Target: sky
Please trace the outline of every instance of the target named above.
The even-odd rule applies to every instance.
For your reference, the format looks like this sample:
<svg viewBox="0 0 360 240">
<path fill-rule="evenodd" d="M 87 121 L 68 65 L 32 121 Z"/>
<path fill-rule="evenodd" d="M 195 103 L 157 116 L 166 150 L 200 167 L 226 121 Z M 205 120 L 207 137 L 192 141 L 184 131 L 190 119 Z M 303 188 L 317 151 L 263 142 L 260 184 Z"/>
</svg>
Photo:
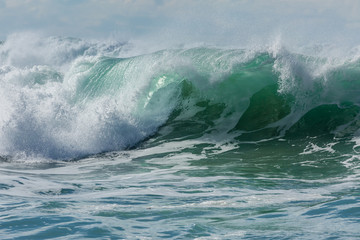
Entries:
<svg viewBox="0 0 360 240">
<path fill-rule="evenodd" d="M 62 36 L 99 39 L 113 37 L 122 40 L 136 39 L 181 42 L 193 42 L 226 43 L 233 44 L 237 42 L 256 41 L 281 35 L 285 39 L 296 42 L 316 41 L 349 42 L 360 42 L 360 1 L 355 0 L 215 0 L 0 0 L 0 39 L 5 40 L 10 34 L 25 31 L 34 31 L 53 36 Z"/>
</svg>

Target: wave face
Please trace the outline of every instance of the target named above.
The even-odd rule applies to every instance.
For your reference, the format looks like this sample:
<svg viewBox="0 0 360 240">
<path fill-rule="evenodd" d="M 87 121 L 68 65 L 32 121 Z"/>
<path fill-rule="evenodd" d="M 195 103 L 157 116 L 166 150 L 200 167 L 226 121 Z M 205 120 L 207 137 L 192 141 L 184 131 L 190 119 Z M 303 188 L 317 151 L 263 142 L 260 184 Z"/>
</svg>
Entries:
<svg viewBox="0 0 360 240">
<path fill-rule="evenodd" d="M 354 53 L 342 58 L 289 52 L 285 48 L 276 46 L 253 49 L 227 49 L 203 47 L 161 50 L 150 54 L 131 54 L 129 43 L 89 42 L 77 39 L 55 37 L 45 38 L 29 34 L 16 34 L 10 36 L 0 47 L 0 156 L 33 155 L 56 159 L 69 159 L 102 152 L 125 149 L 137 146 L 145 140 L 150 144 L 187 139 L 219 140 L 227 142 L 260 141 L 277 138 L 302 138 L 318 136 L 344 138 L 357 136 L 359 129 L 360 78 L 359 57 Z"/>
</svg>

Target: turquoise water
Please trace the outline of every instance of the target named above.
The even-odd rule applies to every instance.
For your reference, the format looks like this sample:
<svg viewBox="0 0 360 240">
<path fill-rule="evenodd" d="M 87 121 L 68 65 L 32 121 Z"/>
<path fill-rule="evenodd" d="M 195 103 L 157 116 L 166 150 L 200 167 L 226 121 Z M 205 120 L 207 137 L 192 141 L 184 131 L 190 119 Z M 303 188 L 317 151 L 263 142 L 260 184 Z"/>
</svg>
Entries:
<svg viewBox="0 0 360 240">
<path fill-rule="evenodd" d="M 24 162 L 10 162 L 1 164 L 1 223 L 1 234 L 3 239 L 39 239 L 54 238 L 67 239 L 92 238 L 115 239 L 168 239 L 262 239 L 357 239 L 359 235 L 359 183 L 358 158 L 340 152 L 352 149 L 345 143 L 333 148 L 336 152 L 320 150 L 311 154 L 298 154 L 304 147 L 301 143 L 276 141 L 263 144 L 250 145 L 244 144 L 235 149 L 222 152 L 217 144 L 206 144 L 195 141 L 168 143 L 156 147 L 103 154 L 72 162 L 36 162 L 36 160 Z"/>
<path fill-rule="evenodd" d="M 132 54 L 126 44 L 92 43 L 77 39 L 59 38 L 36 38 L 29 42 L 10 38 L 0 46 L 0 128 L 0 233 L 1 239 L 162 239 L 356 239 L 360 238 L 359 151 L 359 61 L 355 54 L 340 58 L 320 53 L 308 54 L 288 51 L 284 48 L 264 47 L 260 49 L 229 49 L 209 47 L 170 49 L 144 54 Z"/>
</svg>

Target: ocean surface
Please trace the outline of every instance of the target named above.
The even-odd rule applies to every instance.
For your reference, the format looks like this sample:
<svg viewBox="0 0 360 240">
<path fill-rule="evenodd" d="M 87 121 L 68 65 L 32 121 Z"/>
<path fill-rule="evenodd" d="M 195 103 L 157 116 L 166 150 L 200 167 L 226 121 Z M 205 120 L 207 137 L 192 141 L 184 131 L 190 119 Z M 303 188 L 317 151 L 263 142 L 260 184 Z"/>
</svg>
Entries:
<svg viewBox="0 0 360 240">
<path fill-rule="evenodd" d="M 360 48 L 352 48 L 345 52 L 323 45 L 307 46 L 297 50 L 290 49 L 279 43 L 246 48 L 203 46 L 182 46 L 154 51 L 144 51 L 131 44 L 113 41 L 88 41 L 80 39 L 60 37 L 42 37 L 35 34 L 11 34 L 0 46 L 0 239 L 7 239 L 305 239 L 360 239 Z"/>
</svg>

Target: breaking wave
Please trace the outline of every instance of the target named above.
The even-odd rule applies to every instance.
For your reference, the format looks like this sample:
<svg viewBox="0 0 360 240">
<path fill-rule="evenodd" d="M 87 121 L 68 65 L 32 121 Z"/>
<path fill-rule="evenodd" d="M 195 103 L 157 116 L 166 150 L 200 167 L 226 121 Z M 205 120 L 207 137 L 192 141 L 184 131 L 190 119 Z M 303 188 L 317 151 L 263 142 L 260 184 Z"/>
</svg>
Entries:
<svg viewBox="0 0 360 240">
<path fill-rule="evenodd" d="M 167 49 L 148 54 L 131 54 L 131 44 L 112 42 L 89 42 L 78 39 L 54 37 L 44 38 L 31 34 L 13 34 L 0 47 L 0 156 L 12 156 L 18 154 L 34 155 L 57 159 L 68 159 L 107 151 L 120 150 L 138 146 L 142 142 L 149 139 L 153 142 L 174 141 L 185 139 L 219 139 L 231 142 L 244 141 L 261 141 L 277 138 L 302 138 L 312 136 L 320 136 L 341 138 L 357 136 L 360 126 L 359 114 L 360 110 L 360 61 L 356 49 L 345 57 L 334 57 L 318 54 L 293 53 L 280 45 L 245 49 L 230 49 L 206 47 Z"/>
</svg>

